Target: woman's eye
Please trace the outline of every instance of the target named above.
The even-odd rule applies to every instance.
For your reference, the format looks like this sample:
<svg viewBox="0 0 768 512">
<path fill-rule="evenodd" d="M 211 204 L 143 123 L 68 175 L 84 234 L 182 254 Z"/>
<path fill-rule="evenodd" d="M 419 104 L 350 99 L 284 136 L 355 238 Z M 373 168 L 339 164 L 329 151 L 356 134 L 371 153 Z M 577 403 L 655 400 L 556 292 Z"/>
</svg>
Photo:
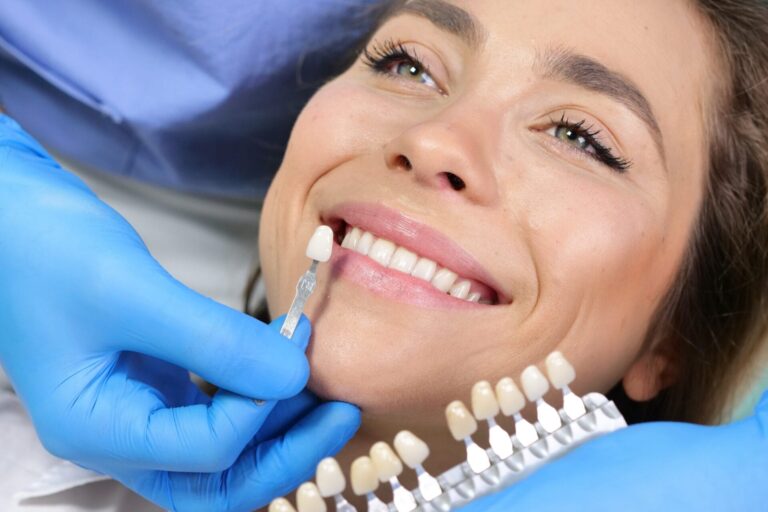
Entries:
<svg viewBox="0 0 768 512">
<path fill-rule="evenodd" d="M 585 120 L 575 123 L 568 121 L 564 116 L 558 121 L 552 120 L 550 127 L 546 132 L 563 143 L 576 150 L 581 152 L 620 173 L 624 172 L 631 166 L 631 162 L 621 157 L 616 156 L 611 148 L 601 143 L 598 137 L 600 130 L 592 130 L 591 127 L 584 127 Z"/>
<path fill-rule="evenodd" d="M 422 61 L 413 49 L 406 47 L 403 43 L 390 40 L 380 43 L 374 43 L 370 49 L 366 48 L 362 56 L 363 61 L 374 73 L 393 78 L 401 79 L 430 87 L 438 91 L 442 94 L 442 90 L 431 75 L 428 68 Z"/>
<path fill-rule="evenodd" d="M 587 139 L 587 138 L 567 126 L 562 125 L 554 126 L 554 136 L 559 139 L 582 150 L 587 151 L 592 147 Z"/>
<path fill-rule="evenodd" d="M 437 87 L 437 85 L 429 74 L 420 63 L 414 62 L 402 61 L 393 63 L 391 67 L 391 72 L 396 75 L 433 87 Z"/>
</svg>

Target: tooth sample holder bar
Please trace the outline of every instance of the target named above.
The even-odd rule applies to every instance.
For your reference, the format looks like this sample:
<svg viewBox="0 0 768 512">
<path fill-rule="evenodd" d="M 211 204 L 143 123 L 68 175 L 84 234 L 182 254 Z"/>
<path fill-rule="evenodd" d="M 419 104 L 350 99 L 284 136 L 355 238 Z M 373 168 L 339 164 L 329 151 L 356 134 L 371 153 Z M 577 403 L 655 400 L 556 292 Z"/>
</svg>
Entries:
<svg viewBox="0 0 768 512">
<path fill-rule="evenodd" d="M 512 485 L 548 462 L 563 455 L 578 445 L 592 438 L 626 427 L 626 422 L 614 403 L 599 393 L 591 393 L 583 397 L 587 413 L 572 421 L 561 408 L 558 412 L 563 421 L 561 428 L 549 434 L 537 423 L 535 424 L 541 438 L 526 448 L 512 435 L 513 454 L 501 461 L 489 447 L 486 452 L 493 462 L 488 469 L 478 474 L 474 473 L 466 462 L 457 465 L 438 476 L 438 481 L 444 490 L 443 494 L 429 502 L 422 501 L 418 489 L 414 491 L 424 512 L 435 511 L 444 512 L 466 504 L 479 497 Z"/>
</svg>

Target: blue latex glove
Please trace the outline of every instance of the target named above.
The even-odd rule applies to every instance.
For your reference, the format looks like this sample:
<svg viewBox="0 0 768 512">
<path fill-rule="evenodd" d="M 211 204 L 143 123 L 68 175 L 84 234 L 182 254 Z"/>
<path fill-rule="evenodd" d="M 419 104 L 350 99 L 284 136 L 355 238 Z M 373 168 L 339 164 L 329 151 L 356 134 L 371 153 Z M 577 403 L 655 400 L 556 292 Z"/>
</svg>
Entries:
<svg viewBox="0 0 768 512">
<path fill-rule="evenodd" d="M 80 179 L 60 168 L 36 142 L 8 117 L 0 115 L 0 362 L 28 410 L 42 442 L 53 454 L 114 477 L 164 508 L 191 510 L 252 510 L 308 478 L 319 459 L 338 450 L 359 425 L 359 411 L 346 403 L 319 404 L 303 395 L 279 404 L 271 417 L 275 401 L 259 406 L 250 397 L 285 400 L 300 393 L 308 377 L 308 363 L 303 352 L 310 335 L 309 321 L 302 319 L 291 343 L 279 334 L 279 320 L 270 326 L 199 295 L 177 282 L 153 259 L 135 231 L 120 215 L 98 199 Z M 188 369 L 224 389 L 209 400 L 189 381 Z M 258 435 L 263 426 L 271 439 Z"/>
<path fill-rule="evenodd" d="M 692 510 L 701 511 L 755 511 L 768 509 L 768 394 L 766 392 L 752 417 L 729 425 L 708 427 L 690 424 L 665 422 L 640 424 L 599 438 L 576 449 L 564 457 L 547 465 L 521 483 L 461 508 L 462 512 L 498 512 L 514 510 L 537 511 L 634 511 L 675 512 Z"/>
</svg>

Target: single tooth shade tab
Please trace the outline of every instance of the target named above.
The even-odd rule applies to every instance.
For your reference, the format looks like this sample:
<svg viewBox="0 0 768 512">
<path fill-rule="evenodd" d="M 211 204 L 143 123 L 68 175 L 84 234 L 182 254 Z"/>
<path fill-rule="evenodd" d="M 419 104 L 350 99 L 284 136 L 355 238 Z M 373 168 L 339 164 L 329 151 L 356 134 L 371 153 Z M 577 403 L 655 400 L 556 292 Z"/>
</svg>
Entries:
<svg viewBox="0 0 768 512">
<path fill-rule="evenodd" d="M 317 227 L 314 233 L 310 239 L 306 249 L 306 256 L 311 259 L 320 262 L 327 262 L 331 256 L 334 235 L 332 229 L 328 226 L 322 225 Z"/>
<path fill-rule="evenodd" d="M 556 389 L 561 389 L 569 385 L 575 378 L 575 371 L 573 367 L 566 359 L 561 352 L 555 351 L 548 355 L 545 361 L 547 373 L 552 384 Z"/>
<path fill-rule="evenodd" d="M 409 274 L 413 271 L 419 257 L 414 253 L 402 247 L 398 247 L 395 251 L 390 261 L 389 267 L 404 273 Z"/>
<path fill-rule="evenodd" d="M 340 466 L 334 458 L 329 457 L 320 461 L 317 467 L 315 480 L 321 496 L 325 497 L 329 497 L 341 494 L 344 490 L 346 485 L 346 481 Z"/>
<path fill-rule="evenodd" d="M 296 493 L 296 499 L 298 512 L 327 512 L 327 506 L 316 485 L 311 482 L 306 482 L 299 487 Z"/>
<path fill-rule="evenodd" d="M 378 474 L 379 479 L 383 482 L 389 481 L 391 478 L 396 477 L 402 473 L 403 469 L 402 463 L 390 446 L 385 442 L 377 442 L 371 447 L 369 455 L 373 462 Z"/>
<path fill-rule="evenodd" d="M 363 456 L 354 460 L 350 469 L 350 474 L 351 486 L 354 494 L 361 496 L 373 492 L 378 488 L 379 484 L 378 472 L 371 458 L 367 456 Z"/>
<path fill-rule="evenodd" d="M 355 249 L 360 239 L 362 233 L 360 229 L 356 227 L 354 227 L 346 234 L 342 242 L 341 246 L 348 249 L 353 250 Z"/>
<path fill-rule="evenodd" d="M 432 279 L 431 282 L 434 287 L 443 292 L 447 292 L 451 289 L 455 282 L 457 278 L 457 274 L 451 271 L 446 268 L 440 268 Z"/>
<path fill-rule="evenodd" d="M 280 497 L 282 498 L 277 498 L 270 503 L 268 510 L 268 512 L 296 512 L 296 509 L 292 505 L 287 499 Z"/>
<path fill-rule="evenodd" d="M 409 431 L 401 431 L 394 437 L 394 445 L 395 449 L 402 460 L 409 468 L 414 469 L 418 466 L 422 465 L 429 455 L 429 447 L 425 442 Z"/>
<path fill-rule="evenodd" d="M 368 253 L 376 238 L 370 232 L 364 231 L 361 235 L 359 240 L 355 248 L 357 252 L 364 255 L 368 255 Z"/>
<path fill-rule="evenodd" d="M 504 415 L 511 416 L 520 412 L 525 405 L 526 401 L 523 394 L 512 378 L 508 377 L 503 377 L 496 385 L 496 395 L 501 409 Z"/>
<path fill-rule="evenodd" d="M 540 370 L 536 366 L 532 365 L 524 369 L 521 375 L 522 386 L 526 396 L 532 403 L 540 399 L 545 395 L 549 388 L 549 383 Z"/>
<path fill-rule="evenodd" d="M 375 240 L 368 253 L 368 257 L 385 267 L 389 266 L 390 261 L 394 253 L 396 247 L 395 244 L 385 239 L 379 239 Z"/>
<path fill-rule="evenodd" d="M 446 416 L 448 427 L 452 435 L 457 441 L 461 441 L 475 433 L 477 429 L 477 423 L 475 419 L 463 403 L 457 400 L 449 404 L 446 409 Z"/>
<path fill-rule="evenodd" d="M 497 400 L 493 389 L 488 381 L 480 381 L 473 386 L 471 394 L 471 403 L 474 416 L 477 420 L 486 420 L 491 419 L 499 414 L 499 404 Z"/>
<path fill-rule="evenodd" d="M 423 280 L 429 282 L 433 279 L 437 270 L 437 266 L 436 262 L 426 258 L 419 258 L 414 268 L 411 273 L 412 276 Z"/>
</svg>

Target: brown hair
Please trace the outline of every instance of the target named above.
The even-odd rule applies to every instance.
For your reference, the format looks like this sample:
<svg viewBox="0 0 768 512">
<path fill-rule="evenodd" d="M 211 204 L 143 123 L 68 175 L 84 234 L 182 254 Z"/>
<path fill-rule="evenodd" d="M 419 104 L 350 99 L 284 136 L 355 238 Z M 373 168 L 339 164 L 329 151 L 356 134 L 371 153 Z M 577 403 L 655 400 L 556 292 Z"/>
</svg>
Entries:
<svg viewBox="0 0 768 512">
<path fill-rule="evenodd" d="M 667 343 L 677 372 L 674 383 L 649 404 L 634 404 L 635 419 L 663 419 L 713 423 L 724 419 L 741 377 L 751 363 L 766 335 L 766 295 L 768 291 L 768 224 L 766 214 L 766 197 L 768 177 L 768 4 L 760 0 L 694 0 L 693 4 L 713 28 L 718 90 L 715 100 L 709 107 L 706 121 L 708 134 L 708 176 L 696 228 L 676 283 L 662 303 L 648 338 L 648 343 Z"/>
</svg>

